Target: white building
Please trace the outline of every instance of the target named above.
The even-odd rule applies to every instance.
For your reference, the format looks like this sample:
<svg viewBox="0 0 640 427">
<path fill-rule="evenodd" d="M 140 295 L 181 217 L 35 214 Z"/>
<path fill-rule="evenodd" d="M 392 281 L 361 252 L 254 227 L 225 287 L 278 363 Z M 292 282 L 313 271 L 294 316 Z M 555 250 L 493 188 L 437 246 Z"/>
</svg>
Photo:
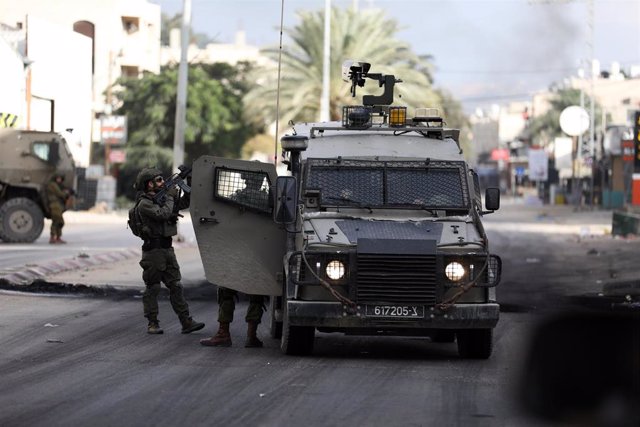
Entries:
<svg viewBox="0 0 640 427">
<path fill-rule="evenodd" d="M 189 63 L 211 63 L 222 62 L 234 65 L 240 61 L 254 62 L 260 65 L 266 65 L 270 60 L 259 53 L 260 49 L 256 46 L 247 44 L 245 32 L 240 30 L 236 32 L 234 43 L 225 44 L 221 43 L 209 43 L 203 50 L 194 44 L 189 45 L 187 57 Z M 168 46 L 161 46 L 161 61 L 162 65 L 175 64 L 179 63 L 181 47 L 180 40 L 180 29 L 175 28 L 170 31 L 170 42 Z"/>
<path fill-rule="evenodd" d="M 78 161 L 82 165 L 88 163 L 90 141 L 100 140 L 98 114 L 109 114 L 114 106 L 110 88 L 120 76 L 138 77 L 144 71 L 157 73 L 160 69 L 160 42 L 161 20 L 160 6 L 144 0 L 26 0 L 16 1 L 0 0 L 0 24 L 14 28 L 20 35 L 17 42 L 0 41 L 0 59 L 3 84 L 17 89 L 12 91 L 12 98 L 24 99 L 23 106 L 17 106 L 15 101 L 6 101 L 7 109 L 19 112 L 22 117 L 19 125 L 24 128 L 49 130 L 49 122 L 46 126 L 39 110 L 55 107 L 53 126 L 55 131 L 73 128 L 75 137 L 83 147 Z M 19 60 L 30 65 L 19 72 Z M 6 46 L 13 46 L 13 57 Z"/>
</svg>

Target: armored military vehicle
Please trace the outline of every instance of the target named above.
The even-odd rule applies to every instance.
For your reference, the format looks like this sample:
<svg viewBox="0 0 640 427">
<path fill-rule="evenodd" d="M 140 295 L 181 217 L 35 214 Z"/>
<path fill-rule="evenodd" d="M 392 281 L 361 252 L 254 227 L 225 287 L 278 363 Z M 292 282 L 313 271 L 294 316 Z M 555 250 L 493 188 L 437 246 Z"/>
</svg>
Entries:
<svg viewBox="0 0 640 427">
<path fill-rule="evenodd" d="M 409 118 L 406 106 L 392 106 L 394 85 L 399 82 L 393 75 L 369 74 L 369 63 L 346 62 L 342 74 L 352 85 L 352 94 L 370 78 L 384 88 L 382 95 L 364 95 L 362 105 L 343 107 L 342 122 L 294 124 L 294 132 L 281 138 L 284 159 L 290 173 L 279 177 L 273 164 L 203 156 L 194 162 L 191 213 L 198 244 L 208 281 L 247 293 L 272 295 L 269 311 L 271 336 L 280 339 L 283 353 L 303 355 L 313 352 L 315 331 L 362 335 L 426 336 L 437 342 L 456 342 L 461 357 L 488 358 L 492 350 L 492 331 L 498 322 L 499 310 L 495 290 L 501 275 L 500 257 L 491 254 L 480 217 L 499 208 L 500 194 L 496 188 L 486 190 L 484 211 L 477 175 L 463 159 L 458 130 L 444 128 L 444 121 L 435 109 L 419 109 Z"/>
<path fill-rule="evenodd" d="M 71 186 L 75 179 L 75 167 L 73 159 L 65 140 L 59 134 L 51 132 L 29 131 L 14 129 L 0 129 L 0 239 L 5 242 L 33 242 L 40 236 L 44 225 L 44 218 L 49 216 L 45 192 L 47 184 L 56 172 L 65 175 L 65 185 Z"/>
</svg>

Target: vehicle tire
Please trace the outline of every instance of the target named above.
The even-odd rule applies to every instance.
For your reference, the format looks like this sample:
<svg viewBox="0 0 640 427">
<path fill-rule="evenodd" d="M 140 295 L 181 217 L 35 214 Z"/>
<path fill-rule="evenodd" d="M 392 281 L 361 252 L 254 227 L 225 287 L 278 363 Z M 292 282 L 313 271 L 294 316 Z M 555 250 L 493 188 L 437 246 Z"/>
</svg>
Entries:
<svg viewBox="0 0 640 427">
<path fill-rule="evenodd" d="M 281 343 L 281 351 L 288 355 L 295 355 L 302 356 L 311 354 L 313 351 L 315 336 L 315 328 L 311 327 L 295 326 L 289 325 L 289 319 L 287 310 L 285 297 L 283 297 L 283 317 Z"/>
<path fill-rule="evenodd" d="M 459 355 L 464 358 L 481 359 L 485 359 L 489 358 L 492 352 L 493 342 L 492 336 L 493 334 L 493 329 L 467 329 L 465 330 L 461 330 L 456 333 Z"/>
<path fill-rule="evenodd" d="M 10 199 L 0 205 L 0 239 L 8 243 L 30 243 L 36 240 L 41 234 L 44 227 L 44 215 L 40 207 L 32 199 L 22 197 Z"/>
<path fill-rule="evenodd" d="M 283 323 L 282 321 L 277 321 L 275 316 L 276 310 L 282 310 L 281 306 L 282 304 L 282 297 L 271 296 L 270 299 L 269 309 L 270 317 L 270 334 L 271 338 L 277 339 L 281 339 L 282 335 Z"/>
<path fill-rule="evenodd" d="M 433 332 L 430 337 L 432 342 L 437 343 L 453 343 L 455 340 L 455 330 L 440 329 Z"/>
</svg>

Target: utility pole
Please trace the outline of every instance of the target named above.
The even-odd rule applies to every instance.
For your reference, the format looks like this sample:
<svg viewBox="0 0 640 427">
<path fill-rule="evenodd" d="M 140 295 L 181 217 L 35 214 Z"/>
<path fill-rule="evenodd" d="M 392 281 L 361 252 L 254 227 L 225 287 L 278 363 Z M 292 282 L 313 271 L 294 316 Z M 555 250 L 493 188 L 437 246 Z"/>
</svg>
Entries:
<svg viewBox="0 0 640 427">
<path fill-rule="evenodd" d="M 595 151 L 595 81 L 596 75 L 594 52 L 595 36 L 594 25 L 595 27 L 594 14 L 594 0 L 589 0 L 589 18 L 590 40 L 591 76 L 591 84 L 590 93 L 591 97 L 590 108 L 590 138 L 591 168 L 590 197 L 590 205 L 593 209 L 594 199 L 594 177 L 596 164 Z"/>
<path fill-rule="evenodd" d="M 191 13 L 191 0 L 183 0 L 182 24 L 181 29 L 181 53 L 178 74 L 175 126 L 173 153 L 173 171 L 177 171 L 179 166 L 184 163 L 184 137 L 186 117 L 187 84 L 188 82 L 188 54 Z"/>
<path fill-rule="evenodd" d="M 324 33 L 323 67 L 323 79 L 320 112 L 320 122 L 327 121 L 330 119 L 330 71 L 330 34 L 331 12 L 331 0 L 325 0 L 325 10 Z"/>
</svg>

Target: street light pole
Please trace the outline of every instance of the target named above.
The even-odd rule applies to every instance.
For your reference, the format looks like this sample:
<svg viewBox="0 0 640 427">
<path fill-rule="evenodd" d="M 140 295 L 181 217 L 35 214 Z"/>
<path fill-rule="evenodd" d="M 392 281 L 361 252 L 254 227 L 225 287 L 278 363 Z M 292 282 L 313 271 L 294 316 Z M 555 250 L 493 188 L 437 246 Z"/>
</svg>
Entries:
<svg viewBox="0 0 640 427">
<path fill-rule="evenodd" d="M 590 142 L 591 164 L 590 200 L 590 205 L 593 209 L 594 199 L 594 178 L 596 162 L 595 154 L 595 82 L 596 74 L 594 53 L 595 33 L 594 28 L 595 24 L 594 17 L 594 0 L 589 0 L 589 18 L 590 40 L 591 76 L 590 93 L 591 97 L 590 102 Z"/>
<path fill-rule="evenodd" d="M 320 121 L 322 122 L 329 121 L 330 117 L 330 58 L 330 33 L 331 11 L 331 0 L 325 0 L 324 40 L 323 61 L 323 79 L 320 112 Z"/>
<path fill-rule="evenodd" d="M 182 26 L 181 29 L 181 54 L 178 75 L 175 124 L 173 154 L 173 171 L 177 171 L 179 166 L 184 163 L 184 136 L 186 117 L 187 83 L 188 83 L 188 54 L 191 13 L 191 0 L 183 0 Z"/>
</svg>

